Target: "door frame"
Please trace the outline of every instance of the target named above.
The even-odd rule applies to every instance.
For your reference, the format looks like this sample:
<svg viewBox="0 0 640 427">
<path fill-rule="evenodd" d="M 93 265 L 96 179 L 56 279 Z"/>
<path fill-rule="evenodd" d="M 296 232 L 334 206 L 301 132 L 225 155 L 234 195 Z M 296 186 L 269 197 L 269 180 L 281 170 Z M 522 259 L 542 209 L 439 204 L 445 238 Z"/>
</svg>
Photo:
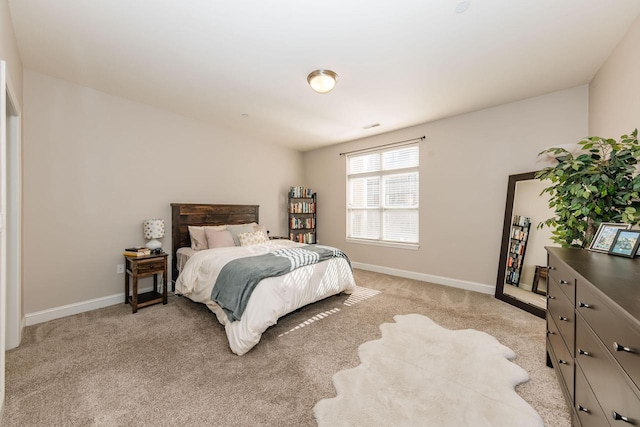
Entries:
<svg viewBox="0 0 640 427">
<path fill-rule="evenodd" d="M 10 82 L 6 78 L 5 87 L 6 111 L 5 115 L 7 119 L 5 133 L 7 137 L 6 146 L 6 168 L 5 172 L 6 180 L 5 220 L 7 266 L 6 299 L 7 303 L 6 312 L 6 335 L 5 340 L 6 350 L 14 348 L 20 344 L 25 321 L 23 310 L 22 289 L 22 168 L 21 111 Z"/>
<path fill-rule="evenodd" d="M 21 113 L 19 104 L 8 78 L 6 62 L 0 60 L 0 413 L 4 410 L 5 390 L 5 350 L 19 346 L 24 325 L 22 297 L 22 156 L 21 129 Z M 8 202 L 12 205 L 8 210 Z"/>
</svg>

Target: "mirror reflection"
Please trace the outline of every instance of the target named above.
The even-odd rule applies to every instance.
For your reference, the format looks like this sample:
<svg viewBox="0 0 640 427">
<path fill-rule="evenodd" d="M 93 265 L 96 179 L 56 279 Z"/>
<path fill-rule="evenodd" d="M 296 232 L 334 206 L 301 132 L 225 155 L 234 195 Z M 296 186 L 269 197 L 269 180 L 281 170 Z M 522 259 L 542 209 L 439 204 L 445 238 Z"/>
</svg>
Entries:
<svg viewBox="0 0 640 427">
<path fill-rule="evenodd" d="M 501 251 L 496 289 L 496 297 L 542 317 L 546 306 L 546 293 L 547 257 L 545 246 L 559 246 L 551 241 L 551 229 L 547 227 L 538 229 L 538 224 L 554 215 L 554 211 L 548 205 L 549 199 L 547 195 L 540 195 L 547 184 L 535 178 L 535 172 L 509 176 L 509 182 Z"/>
<path fill-rule="evenodd" d="M 537 179 L 516 181 L 514 194 L 508 258 L 503 293 L 543 309 L 546 309 L 546 272 L 547 256 L 545 246 L 559 246 L 551 241 L 551 229 L 547 227 L 537 229 L 539 223 L 553 216 L 554 212 L 548 207 L 549 200 L 546 194 L 541 196 L 541 192 L 548 185 Z"/>
</svg>

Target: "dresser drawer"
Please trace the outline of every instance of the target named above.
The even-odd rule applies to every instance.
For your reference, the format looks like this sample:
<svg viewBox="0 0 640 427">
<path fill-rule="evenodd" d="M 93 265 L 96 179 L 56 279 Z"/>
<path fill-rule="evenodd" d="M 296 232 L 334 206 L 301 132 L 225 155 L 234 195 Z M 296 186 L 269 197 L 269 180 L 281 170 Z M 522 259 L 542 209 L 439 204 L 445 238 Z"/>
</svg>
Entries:
<svg viewBox="0 0 640 427">
<path fill-rule="evenodd" d="M 604 427 L 608 426 L 607 416 L 606 415 L 601 408 L 586 379 L 580 367 L 578 366 L 575 373 L 575 384 L 576 388 L 575 393 L 575 409 L 582 427 Z"/>
<path fill-rule="evenodd" d="M 634 327 L 631 321 L 615 313 L 604 304 L 600 296 L 596 294 L 592 286 L 579 280 L 577 288 L 577 297 L 576 310 L 582 316 L 618 362 L 636 385 L 640 388 L 640 331 Z"/>
<path fill-rule="evenodd" d="M 568 298 L 560 289 L 558 284 L 554 282 L 550 282 L 547 296 L 548 306 L 547 317 L 551 317 L 556 324 L 563 339 L 572 356 L 574 353 L 574 336 L 575 314 L 573 303 L 570 302 Z"/>
<path fill-rule="evenodd" d="M 558 328 L 553 319 L 547 319 L 547 340 L 552 350 L 551 354 L 553 366 L 556 367 L 556 372 L 558 372 L 564 385 L 573 400 L 574 388 L 574 360 L 564 341 Z"/>
<path fill-rule="evenodd" d="M 549 286 L 553 283 L 557 284 L 558 286 L 567 296 L 572 305 L 575 303 L 575 275 L 573 271 L 555 258 L 554 256 L 549 256 L 548 263 L 548 276 Z"/>
<path fill-rule="evenodd" d="M 640 425 L 640 391 L 629 384 L 616 361 L 598 339 L 583 319 L 578 316 L 576 335 L 576 363 L 582 370 L 590 385 L 592 390 L 611 426 Z M 616 415 L 629 418 L 630 423 L 620 419 L 615 420 Z"/>
</svg>

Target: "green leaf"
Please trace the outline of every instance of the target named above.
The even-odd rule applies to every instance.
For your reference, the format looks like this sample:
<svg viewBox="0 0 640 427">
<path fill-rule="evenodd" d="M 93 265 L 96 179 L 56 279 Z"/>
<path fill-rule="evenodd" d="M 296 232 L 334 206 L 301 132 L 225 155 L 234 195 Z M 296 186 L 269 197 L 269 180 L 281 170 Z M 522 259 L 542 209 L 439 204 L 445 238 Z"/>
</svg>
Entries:
<svg viewBox="0 0 640 427">
<path fill-rule="evenodd" d="M 640 163 L 640 144 L 637 138 L 637 128 L 629 135 L 623 135 L 618 141 L 597 136 L 588 137 L 578 142 L 582 150 L 575 157 L 566 150 L 559 148 L 548 149 L 540 153 L 551 154 L 556 157 L 557 165 L 546 168 L 536 174 L 540 179 L 544 179 L 549 185 L 541 191 L 549 196 L 549 207 L 554 210 L 556 216 L 538 224 L 552 228 L 552 239 L 563 246 L 582 246 L 590 240 L 585 234 L 587 230 L 587 218 L 595 223 L 625 221 L 631 224 L 640 224 L 640 176 L 636 171 L 636 165 Z"/>
</svg>

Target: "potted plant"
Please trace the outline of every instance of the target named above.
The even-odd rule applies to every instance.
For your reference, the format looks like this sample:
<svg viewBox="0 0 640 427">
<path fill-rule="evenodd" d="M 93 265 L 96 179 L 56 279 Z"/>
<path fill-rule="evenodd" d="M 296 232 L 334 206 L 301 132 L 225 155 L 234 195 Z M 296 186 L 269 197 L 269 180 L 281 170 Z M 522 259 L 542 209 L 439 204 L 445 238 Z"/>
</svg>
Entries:
<svg viewBox="0 0 640 427">
<path fill-rule="evenodd" d="M 553 227 L 552 240 L 564 247 L 587 247 L 593 238 L 599 224 L 603 222 L 622 222 L 634 225 L 640 223 L 640 178 L 637 167 L 640 159 L 640 149 L 636 129 L 629 135 L 622 135 L 619 141 L 594 136 L 585 138 L 577 143 L 581 149 L 574 154 L 563 148 L 550 148 L 543 151 L 538 155 L 552 155 L 557 163 L 538 172 L 536 178 L 552 181 L 550 185 L 541 192 L 550 195 L 549 207 L 555 210 L 555 216 L 540 223 L 538 227 L 548 226 Z"/>
</svg>

